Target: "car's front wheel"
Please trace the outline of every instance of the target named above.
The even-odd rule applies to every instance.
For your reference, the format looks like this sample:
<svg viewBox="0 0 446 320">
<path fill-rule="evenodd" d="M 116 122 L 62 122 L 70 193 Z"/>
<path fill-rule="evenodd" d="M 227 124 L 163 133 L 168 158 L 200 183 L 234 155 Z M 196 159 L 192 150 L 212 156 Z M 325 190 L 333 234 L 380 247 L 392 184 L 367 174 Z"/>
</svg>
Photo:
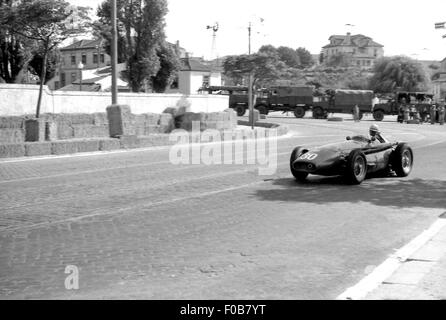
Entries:
<svg viewBox="0 0 446 320">
<path fill-rule="evenodd" d="M 398 177 L 407 177 L 411 173 L 413 166 L 413 152 L 411 148 L 405 143 L 400 143 L 392 154 L 391 159 L 391 164 L 392 168 L 395 172 Z"/>
<path fill-rule="evenodd" d="M 367 161 L 365 155 L 359 150 L 353 150 L 350 154 L 347 159 L 347 163 L 345 175 L 345 179 L 347 183 L 352 184 L 359 184 L 363 182 L 366 177 L 367 173 Z"/>
<path fill-rule="evenodd" d="M 238 105 L 236 108 L 237 115 L 240 116 L 244 116 L 246 112 L 246 107 L 241 105 Z"/>
<path fill-rule="evenodd" d="M 302 182 L 304 182 L 306 179 L 308 175 L 309 174 L 305 172 L 301 172 L 297 171 L 293 168 L 293 164 L 295 160 L 305 153 L 309 151 L 301 147 L 297 147 L 292 151 L 290 159 L 290 168 L 291 172 L 297 181 Z"/>
</svg>

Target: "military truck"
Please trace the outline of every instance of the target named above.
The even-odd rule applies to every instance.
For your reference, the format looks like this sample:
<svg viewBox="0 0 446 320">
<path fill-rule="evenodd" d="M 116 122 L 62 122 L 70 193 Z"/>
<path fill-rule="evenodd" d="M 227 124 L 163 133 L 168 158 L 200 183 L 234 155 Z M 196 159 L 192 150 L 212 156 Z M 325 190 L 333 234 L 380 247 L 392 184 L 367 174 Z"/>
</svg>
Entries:
<svg viewBox="0 0 446 320">
<path fill-rule="evenodd" d="M 248 87 L 244 86 L 206 86 L 208 87 L 203 87 L 199 89 L 199 93 L 203 92 L 207 92 L 209 94 L 214 94 L 229 95 L 229 103 L 228 107 L 234 109 L 237 113 L 238 116 L 243 116 L 248 108 Z"/>
<path fill-rule="evenodd" d="M 397 115 L 397 122 L 403 122 L 403 98 L 410 109 L 410 116 L 414 117 L 417 113 L 420 117 L 419 121 L 426 121 L 430 119 L 430 110 L 433 104 L 434 106 L 433 99 L 434 95 L 427 92 L 415 92 L 399 91 L 389 94 L 383 98 L 381 98 L 379 103 L 374 105 L 373 110 L 373 116 L 376 121 L 382 121 L 385 115 Z"/>
<path fill-rule="evenodd" d="M 374 96 L 374 92 L 370 90 L 357 90 L 329 89 L 319 95 L 315 95 L 313 105 L 313 118 L 319 119 L 323 119 L 327 118 L 329 113 L 352 113 L 356 104 L 359 108 L 359 119 L 362 119 L 364 113 L 370 113 L 372 108 L 372 100 Z"/>
<path fill-rule="evenodd" d="M 305 116 L 306 111 L 310 110 L 313 104 L 313 97 L 315 86 L 274 86 L 267 89 L 265 89 L 258 92 L 256 102 L 254 107 L 262 114 L 267 114 L 271 111 L 293 112 L 296 118 L 301 118 Z"/>
</svg>

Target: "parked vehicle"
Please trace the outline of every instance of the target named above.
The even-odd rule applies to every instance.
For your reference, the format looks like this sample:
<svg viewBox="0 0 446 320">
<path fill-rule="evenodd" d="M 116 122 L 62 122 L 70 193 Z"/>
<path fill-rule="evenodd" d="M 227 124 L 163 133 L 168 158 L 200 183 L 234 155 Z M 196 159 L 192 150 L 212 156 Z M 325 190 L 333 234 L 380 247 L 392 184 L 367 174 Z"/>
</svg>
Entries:
<svg viewBox="0 0 446 320">
<path fill-rule="evenodd" d="M 314 97 L 313 108 L 313 118 L 319 119 L 323 119 L 327 118 L 329 113 L 353 113 L 355 105 L 357 105 L 359 109 L 359 119 L 362 119 L 364 113 L 371 113 L 372 101 L 374 94 L 372 90 L 346 90 L 336 89 L 334 90 L 330 89 L 325 91 L 325 93 Z"/>
<path fill-rule="evenodd" d="M 382 121 L 385 115 L 398 115 L 397 122 L 403 122 L 403 100 L 404 98 L 410 110 L 410 118 L 419 117 L 422 122 L 430 120 L 430 109 L 434 104 L 433 99 L 434 95 L 426 92 L 414 92 L 398 91 L 392 94 L 388 94 L 386 98 L 380 100 L 380 102 L 373 107 L 373 116 L 376 121 Z"/>
<path fill-rule="evenodd" d="M 296 118 L 301 118 L 305 116 L 306 111 L 310 110 L 313 104 L 314 86 L 275 86 L 259 92 L 256 100 L 255 107 L 262 114 L 267 114 L 271 111 L 293 112 Z"/>
<path fill-rule="evenodd" d="M 206 92 L 209 94 L 214 94 L 229 95 L 229 106 L 227 107 L 234 109 L 237 113 L 238 116 L 243 116 L 248 108 L 248 87 L 244 86 L 210 86 L 206 87 L 200 88 L 199 92 Z"/>
</svg>

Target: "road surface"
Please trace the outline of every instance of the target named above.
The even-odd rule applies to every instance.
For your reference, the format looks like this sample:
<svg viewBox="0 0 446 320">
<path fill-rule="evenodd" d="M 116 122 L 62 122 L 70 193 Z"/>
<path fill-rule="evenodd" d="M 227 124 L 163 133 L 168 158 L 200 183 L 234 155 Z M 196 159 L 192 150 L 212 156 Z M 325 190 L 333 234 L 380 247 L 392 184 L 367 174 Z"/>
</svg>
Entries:
<svg viewBox="0 0 446 320">
<path fill-rule="evenodd" d="M 169 159 L 169 147 L 90 155 L 37 159 L 0 160 L 0 299 L 333 299 L 366 276 L 376 266 L 431 225 L 446 209 L 444 157 L 446 153 L 446 127 L 423 125 L 405 125 L 390 121 L 379 123 L 383 133 L 390 138 L 409 141 L 415 152 L 415 168 L 408 178 L 371 179 L 358 186 L 345 185 L 339 178 L 311 177 L 306 185 L 295 182 L 289 171 L 289 158 L 292 148 L 298 145 L 317 145 L 340 141 L 355 133 L 366 134 L 371 121 L 328 122 L 323 120 L 299 119 L 272 114 L 270 119 L 290 126 L 291 135 L 278 140 L 277 151 L 278 168 L 272 175 L 260 176 L 255 165 L 204 165 L 173 165 Z M 79 272 L 79 290 L 66 290 L 66 266 L 75 266 Z"/>
</svg>

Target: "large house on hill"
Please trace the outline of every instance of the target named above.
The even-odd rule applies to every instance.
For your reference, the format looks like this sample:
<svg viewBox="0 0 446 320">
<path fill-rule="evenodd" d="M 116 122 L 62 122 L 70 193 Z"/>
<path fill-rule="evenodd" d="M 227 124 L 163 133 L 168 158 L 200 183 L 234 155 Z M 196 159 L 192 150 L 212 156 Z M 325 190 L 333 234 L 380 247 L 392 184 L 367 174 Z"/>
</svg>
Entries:
<svg viewBox="0 0 446 320">
<path fill-rule="evenodd" d="M 360 34 L 354 35 L 348 33 L 345 35 L 332 35 L 329 39 L 330 43 L 326 45 L 322 48 L 323 59 L 326 61 L 332 56 L 342 53 L 350 55 L 352 65 L 362 68 L 371 68 L 373 65 L 376 59 L 383 57 L 384 54 L 383 45 L 376 42 L 371 38 Z"/>
</svg>

